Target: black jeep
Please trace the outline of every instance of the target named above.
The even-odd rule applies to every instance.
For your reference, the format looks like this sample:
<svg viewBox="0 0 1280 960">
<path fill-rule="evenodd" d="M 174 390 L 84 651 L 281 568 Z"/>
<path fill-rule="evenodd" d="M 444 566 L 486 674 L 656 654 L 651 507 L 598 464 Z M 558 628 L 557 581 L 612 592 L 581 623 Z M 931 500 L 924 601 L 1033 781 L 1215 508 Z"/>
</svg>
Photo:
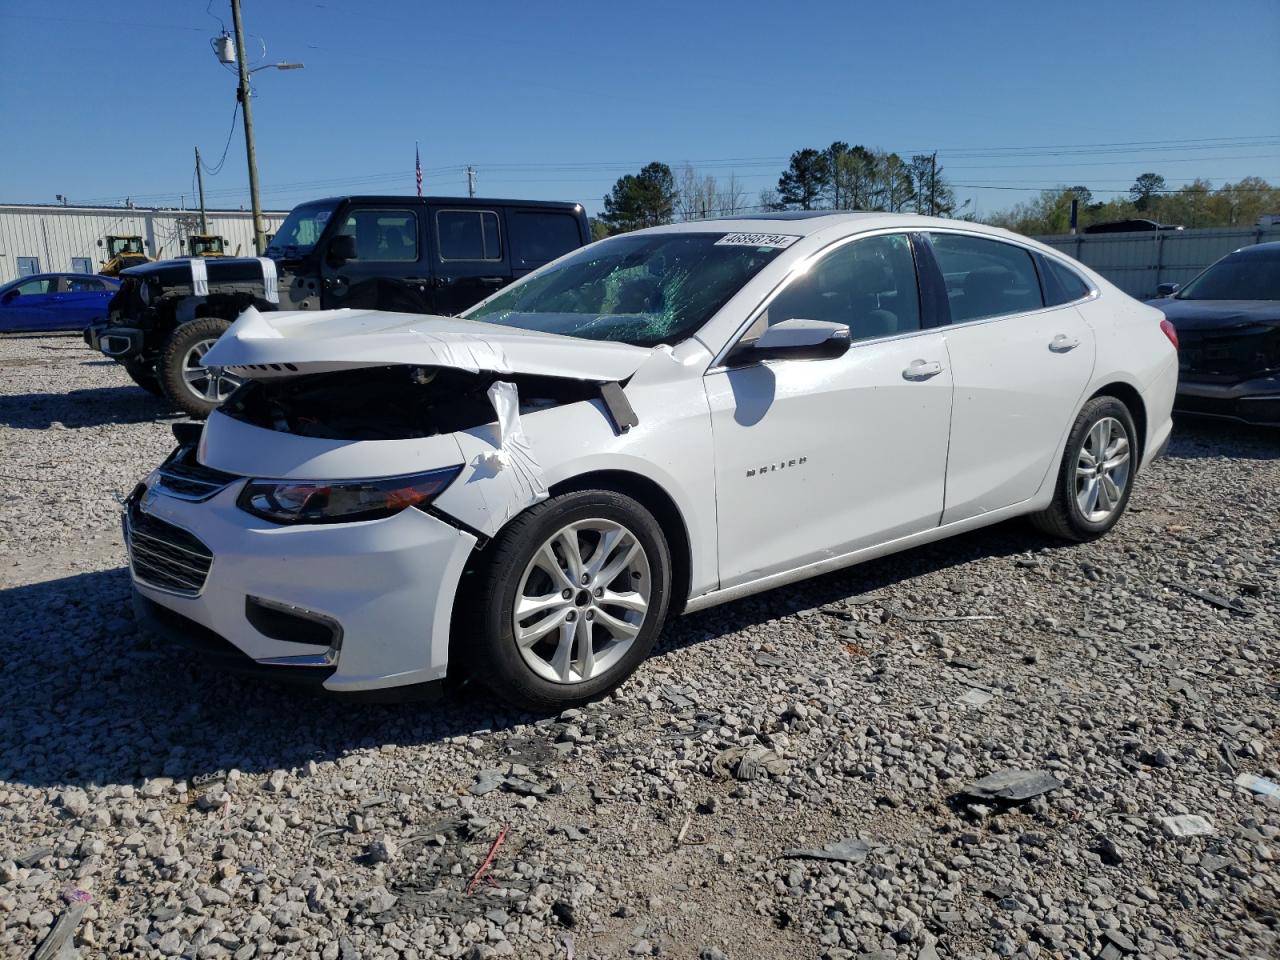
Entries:
<svg viewBox="0 0 1280 960">
<path fill-rule="evenodd" d="M 147 264 L 122 271 L 122 288 L 111 301 L 106 322 L 91 325 L 85 332 L 86 343 L 124 365 L 136 383 L 155 394 L 162 394 L 191 416 L 205 417 L 238 383 L 203 367 L 202 357 L 242 310 L 251 305 L 261 310 L 313 310 L 345 307 L 443 315 L 457 314 L 517 278 L 591 240 L 584 207 L 576 203 L 436 197 L 354 196 L 304 203 L 292 211 L 261 257 L 188 258 Z"/>
</svg>

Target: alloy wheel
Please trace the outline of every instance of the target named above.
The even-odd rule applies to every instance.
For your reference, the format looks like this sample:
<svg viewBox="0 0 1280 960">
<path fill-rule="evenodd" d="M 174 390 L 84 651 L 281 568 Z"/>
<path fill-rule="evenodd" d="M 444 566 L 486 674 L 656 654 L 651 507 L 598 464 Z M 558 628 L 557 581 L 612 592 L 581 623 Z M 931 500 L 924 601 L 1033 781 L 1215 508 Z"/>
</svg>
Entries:
<svg viewBox="0 0 1280 960">
<path fill-rule="evenodd" d="M 515 641 L 525 664 L 544 680 L 564 684 L 581 683 L 603 674 L 624 657 L 644 625 L 651 598 L 651 575 L 648 555 L 633 531 L 613 520 L 590 519 L 568 524 L 544 541 L 523 571 L 515 597 L 512 621 Z"/>
<path fill-rule="evenodd" d="M 1119 508 L 1130 477 L 1130 444 L 1128 434 L 1123 424 L 1115 417 L 1102 417 L 1092 426 L 1086 435 L 1078 456 L 1076 470 L 1076 499 L 1081 515 L 1092 524 L 1105 521 Z"/>
<path fill-rule="evenodd" d="M 242 382 L 237 378 L 226 374 L 215 372 L 203 364 L 203 358 L 216 342 L 216 338 L 209 338 L 194 343 L 183 356 L 182 375 L 184 383 L 189 392 L 200 400 L 217 404 L 223 402 Z"/>
</svg>

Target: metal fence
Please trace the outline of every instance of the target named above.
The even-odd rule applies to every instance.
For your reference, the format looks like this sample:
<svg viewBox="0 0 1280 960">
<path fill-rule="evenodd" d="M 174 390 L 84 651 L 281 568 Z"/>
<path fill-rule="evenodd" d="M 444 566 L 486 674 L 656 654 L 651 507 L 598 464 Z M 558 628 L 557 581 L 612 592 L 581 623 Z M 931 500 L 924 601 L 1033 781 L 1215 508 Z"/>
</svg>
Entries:
<svg viewBox="0 0 1280 960">
<path fill-rule="evenodd" d="M 1269 241 L 1280 241 L 1280 226 L 1272 225 L 1264 227 L 1214 228 L 1115 234 L 1087 234 L 1040 236 L 1035 238 L 1073 257 L 1101 274 L 1125 292 L 1140 299 L 1155 297 L 1159 284 L 1169 282 L 1184 284 L 1217 259 L 1241 247 Z"/>
</svg>

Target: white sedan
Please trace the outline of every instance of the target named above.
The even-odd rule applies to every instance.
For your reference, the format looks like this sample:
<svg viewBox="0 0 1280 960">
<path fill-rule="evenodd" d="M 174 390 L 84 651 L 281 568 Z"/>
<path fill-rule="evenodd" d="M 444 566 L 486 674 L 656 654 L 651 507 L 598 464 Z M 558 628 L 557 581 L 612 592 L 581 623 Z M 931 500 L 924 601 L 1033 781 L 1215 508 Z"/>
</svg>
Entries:
<svg viewBox="0 0 1280 960">
<path fill-rule="evenodd" d="M 799 213 L 664 226 L 603 240 L 544 267 L 456 318 L 355 311 L 244 313 L 205 359 L 245 383 L 204 425 L 178 429 L 180 446 L 129 498 L 124 519 L 138 612 L 153 629 L 245 669 L 286 674 L 338 692 L 434 690 L 449 672 L 472 671 L 510 702 L 546 711 L 600 696 L 624 680 L 651 649 L 666 618 L 1024 514 L 1052 534 L 1079 541 L 1102 535 L 1121 518 L 1137 475 L 1166 445 L 1177 376 L 1176 337 L 1158 310 L 1140 304 L 1082 265 L 1024 237 L 975 224 L 892 214 Z"/>
</svg>

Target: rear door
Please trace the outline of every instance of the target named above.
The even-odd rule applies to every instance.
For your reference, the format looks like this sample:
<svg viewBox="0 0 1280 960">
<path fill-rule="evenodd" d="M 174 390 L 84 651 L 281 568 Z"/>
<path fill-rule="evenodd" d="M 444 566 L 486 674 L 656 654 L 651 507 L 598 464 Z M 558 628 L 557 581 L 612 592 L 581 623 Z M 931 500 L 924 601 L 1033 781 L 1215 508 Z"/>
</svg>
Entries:
<svg viewBox="0 0 1280 960">
<path fill-rule="evenodd" d="M 104 279 L 91 276 L 64 276 L 59 279 L 59 289 L 55 296 L 54 321 L 57 329 L 82 329 L 92 320 L 105 317 L 108 303 L 114 290 Z"/>
<path fill-rule="evenodd" d="M 512 280 L 511 257 L 499 207 L 455 207 L 441 205 L 428 208 L 433 241 L 434 297 L 433 312 L 443 315 L 455 315 L 487 297 Z"/>
<path fill-rule="evenodd" d="M 354 238 L 356 258 L 337 265 L 326 255 L 321 262 L 323 308 L 356 308 L 418 313 L 431 312 L 428 248 L 423 241 L 423 208 L 409 204 L 373 204 L 353 204 L 341 213 L 334 235 L 348 234 Z"/>
<path fill-rule="evenodd" d="M 1047 306 L 1034 255 L 1025 247 L 990 238 L 960 233 L 936 232 L 929 234 L 932 252 L 946 285 L 951 324 L 944 328 L 955 387 L 952 413 L 943 525 L 1023 502 L 1033 496 L 1061 456 L 1062 437 L 1078 409 L 1093 370 L 1095 344 L 1092 330 L 1074 305 Z"/>
</svg>

